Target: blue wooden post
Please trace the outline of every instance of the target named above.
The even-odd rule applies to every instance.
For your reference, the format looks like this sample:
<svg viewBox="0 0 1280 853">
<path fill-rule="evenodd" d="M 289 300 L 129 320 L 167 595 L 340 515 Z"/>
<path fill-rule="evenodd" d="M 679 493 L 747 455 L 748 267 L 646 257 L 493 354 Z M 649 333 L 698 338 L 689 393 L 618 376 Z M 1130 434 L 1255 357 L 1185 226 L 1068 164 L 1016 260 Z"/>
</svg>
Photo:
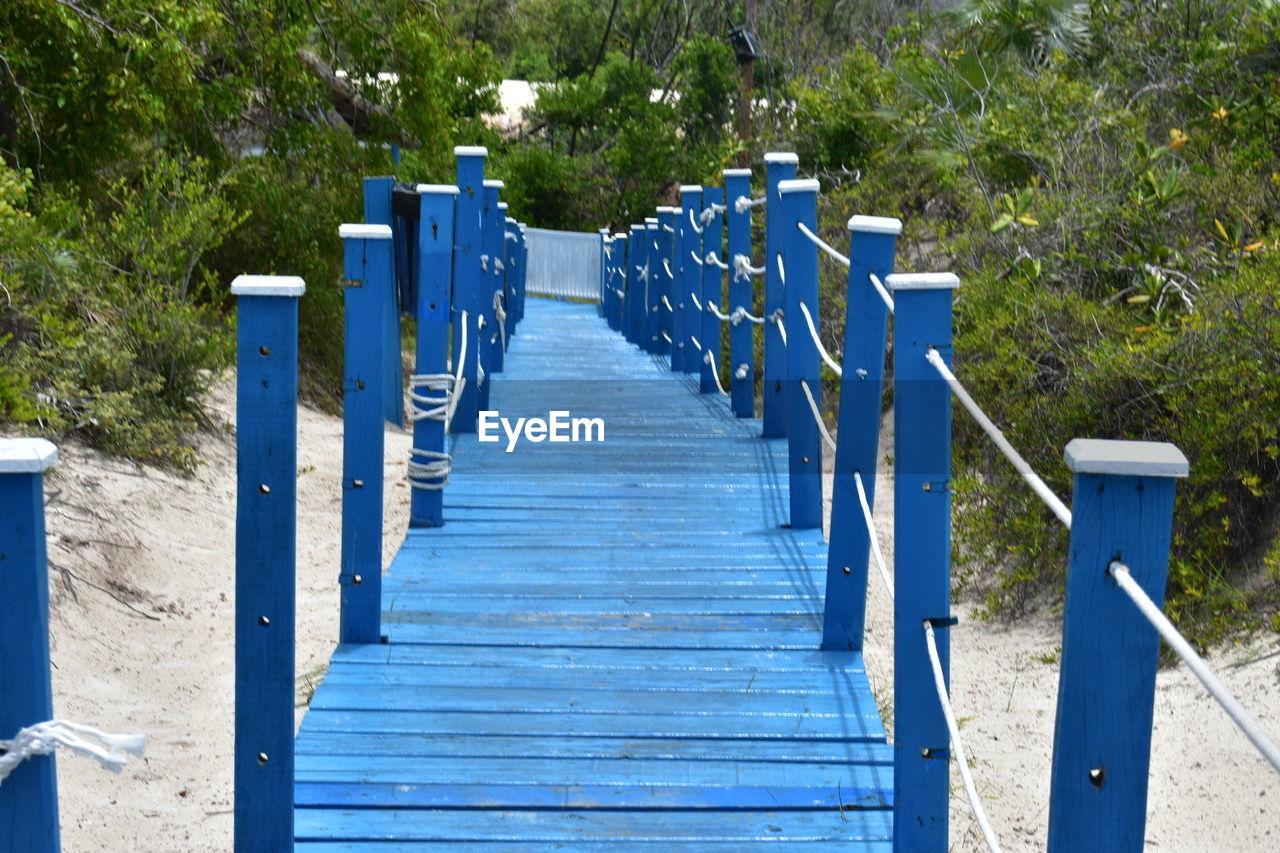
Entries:
<svg viewBox="0 0 1280 853">
<path fill-rule="evenodd" d="M 644 225 L 645 270 L 644 285 L 644 324 L 640 339 L 640 348 L 646 352 L 657 352 L 658 330 L 658 275 L 662 265 L 662 257 L 658 253 L 658 216 L 645 216 Z"/>
<path fill-rule="evenodd" d="M 416 369 L 417 374 L 446 374 L 450 323 L 454 226 L 454 211 L 458 189 L 451 185 L 420 185 L 420 214 L 417 241 L 418 259 Z M 426 465 L 446 452 L 446 430 L 443 420 L 427 418 L 415 421 L 413 429 L 413 446 L 415 461 Z M 434 527 L 443 524 L 443 490 L 439 488 L 412 488 L 411 493 L 410 527 Z M 442 398 L 452 392 L 448 389 L 429 392 L 422 388 L 416 393 L 431 398 Z M 423 481 L 434 485 L 438 480 Z"/>
<path fill-rule="evenodd" d="M 816 232 L 818 181 L 814 179 L 780 181 L 778 209 L 783 225 L 778 236 L 785 269 L 787 301 L 784 308 L 787 366 L 784 389 L 787 406 L 787 424 L 790 482 L 790 526 L 798 529 L 821 528 L 823 521 L 822 483 L 822 438 L 804 388 L 807 387 L 817 406 L 821 406 L 821 363 L 816 346 L 807 329 L 799 306 L 802 300 L 817 323 L 818 311 L 818 279 L 817 248 L 797 229 L 800 222 Z"/>
<path fill-rule="evenodd" d="M 787 428 L 786 399 L 784 384 L 787 371 L 787 352 L 778 325 L 771 320 L 777 311 L 785 306 L 785 290 L 776 260 L 782 249 L 783 222 L 778 186 L 782 181 L 794 179 L 797 173 L 798 159 L 795 154 L 774 152 L 765 154 L 767 177 L 766 206 L 765 272 L 764 337 L 762 400 L 763 438 L 785 437 Z M 793 232 L 796 228 L 792 222 L 789 226 Z"/>
<path fill-rule="evenodd" d="M 295 619 L 298 347 L 298 301 L 306 287 L 300 278 L 279 276 L 240 276 L 232 282 L 232 293 L 238 296 L 235 641 L 234 847 L 239 852 L 293 850 Z M 368 327 L 378 341 L 384 294 L 374 291 L 368 306 Z M 381 399 L 375 392 L 367 401 L 368 418 L 382 433 Z M 388 278 L 390 266 L 390 229 L 385 226 L 356 226 L 386 230 Z M 380 362 L 372 358 L 367 366 L 373 375 L 381 377 Z"/>
<path fill-rule="evenodd" d="M 484 252 L 483 210 L 484 200 L 484 168 L 488 150 L 483 147 L 460 146 L 455 148 L 459 194 L 455 212 L 454 282 L 453 304 L 459 322 L 462 310 L 468 312 L 468 345 L 473 354 L 484 350 L 476 347 L 478 318 L 482 312 L 483 273 L 480 266 L 480 257 Z M 466 381 L 450 426 L 453 433 L 470 433 L 476 431 L 478 414 L 482 402 L 478 379 L 478 360 L 472 355 L 465 358 L 464 375 Z M 461 340 L 460 328 L 456 323 L 451 345 L 454 364 L 459 363 Z"/>
<path fill-rule="evenodd" d="M 623 294 L 617 292 L 625 287 L 628 251 L 627 236 L 626 232 L 618 232 L 613 235 L 613 255 L 614 269 L 610 284 L 612 292 L 611 313 L 609 319 L 610 327 L 620 333 L 623 329 L 623 313 L 624 303 Z"/>
<path fill-rule="evenodd" d="M 597 306 L 597 314 L 602 317 L 607 317 L 609 301 L 608 300 L 607 285 L 611 260 L 611 240 L 609 228 L 599 228 L 598 232 L 600 236 L 599 248 L 600 254 L 598 267 L 600 280 L 599 293 L 599 302 Z"/>
<path fill-rule="evenodd" d="M 703 207 L 703 187 L 696 185 L 682 185 L 680 189 L 682 203 L 679 223 L 681 240 L 678 252 L 680 267 L 679 300 L 672 300 L 680 317 L 676 324 L 678 336 L 674 336 L 673 370 L 688 373 L 701 373 L 701 354 L 693 345 L 693 337 L 701 337 L 701 316 L 693 297 L 701 298 L 702 284 L 702 234 L 699 220 Z"/>
<path fill-rule="evenodd" d="M 57 462 L 57 449 L 44 439 L 0 438 L 0 739 L 12 739 L 20 729 L 53 719 L 50 669 L 46 543 L 43 484 L 44 472 Z M 0 789 L 0 842 L 7 844 L 6 850 L 40 853 L 58 853 L 60 846 L 55 756 L 33 756 L 16 767 Z"/>
<path fill-rule="evenodd" d="M 1155 682 L 1160 641 L 1156 631 L 1108 575 L 1112 560 L 1128 565 L 1132 577 L 1159 607 L 1165 592 L 1176 478 L 1188 476 L 1188 460 L 1175 446 L 1167 443 L 1075 439 L 1067 445 L 1065 459 L 1074 476 L 1072 516 L 1050 798 L 1048 849 L 1053 853 L 1083 850 L 1106 852 L 1143 851 Z"/>
<path fill-rule="evenodd" d="M 346 286 L 344 320 L 344 404 L 343 473 L 340 640 L 344 643 L 380 643 L 383 495 L 384 429 L 376 406 L 382 395 L 382 374 L 376 369 L 381 360 L 381 340 L 365 332 L 376 327 L 384 289 L 391 286 L 392 241 L 390 227 L 375 225 L 341 225 L 338 234 L 344 241 Z"/>
<path fill-rule="evenodd" d="M 500 347 L 505 367 L 505 354 L 516 323 L 516 319 L 513 304 L 514 285 L 518 261 L 514 244 L 508 240 L 507 235 L 510 223 L 515 222 L 507 214 L 509 207 L 508 203 L 500 201 L 498 205 L 499 213 L 496 229 L 499 257 L 503 259 L 503 265 L 499 275 L 498 288 L 501 292 L 501 303 L 505 316 L 503 332 L 504 336 Z"/>
<path fill-rule="evenodd" d="M 951 391 L 926 358 L 928 348 L 936 348 L 949 365 L 951 360 L 951 304 L 958 279 L 952 274 L 893 275 L 886 281 L 895 299 L 894 352 L 895 492 L 894 496 L 895 590 L 894 631 L 894 682 L 895 852 L 946 851 L 948 842 L 949 736 L 937 695 L 923 630 L 926 619 L 944 626 L 950 615 L 950 491 Z M 949 632 L 943 629 L 935 634 L 944 677 L 949 673 Z"/>
<path fill-rule="evenodd" d="M 713 302 L 719 311 L 725 304 L 723 293 L 723 271 L 710 257 L 713 253 L 717 259 L 723 260 L 723 228 L 724 216 L 711 205 L 723 205 L 725 196 L 722 187 L 704 187 L 703 192 L 704 211 L 712 211 L 703 227 L 701 256 L 703 260 L 700 295 L 703 310 L 700 314 L 700 330 L 697 334 L 704 349 L 698 355 L 701 393 L 718 393 L 718 388 L 713 370 L 719 371 L 721 360 L 721 321 L 709 310 Z"/>
<path fill-rule="evenodd" d="M 741 197 L 750 198 L 751 169 L 724 169 L 727 231 L 727 251 L 724 260 L 729 263 L 729 299 L 721 311 L 731 315 L 741 307 L 748 312 L 753 312 L 753 283 L 750 273 L 738 273 L 734 259 L 739 254 L 751 258 L 750 213 L 746 208 L 740 214 L 736 208 L 736 200 Z M 725 379 L 731 383 L 732 409 L 737 417 L 748 418 L 753 417 L 755 396 L 754 343 L 754 324 L 746 320 L 741 320 L 730 328 L 730 376 Z"/>
<path fill-rule="evenodd" d="M 512 245 L 514 253 L 516 274 L 513 279 L 512 292 L 512 305 L 510 311 L 512 318 L 511 335 L 515 335 L 524 314 L 525 283 L 527 268 L 527 250 L 524 233 L 524 226 L 514 219 L 510 219 L 510 225 L 513 238 Z"/>
<path fill-rule="evenodd" d="M 527 293 L 528 248 L 525 225 L 521 223 L 518 227 L 520 254 L 520 277 L 517 307 L 518 311 L 517 323 L 523 320 L 525 313 L 525 308 Z"/>
<path fill-rule="evenodd" d="M 874 506 L 888 309 L 868 278 L 873 273 L 883 282 L 893 270 L 896 238 L 903 226 L 898 219 L 854 215 L 847 223 L 851 236 L 841 388 L 836 449 L 824 617 L 823 649 L 862 651 L 864 633 L 870 535 L 862 515 L 854 474 L 860 475 L 870 506 Z"/>
<path fill-rule="evenodd" d="M 655 343 L 656 353 L 671 355 L 675 338 L 673 331 L 673 311 L 668 306 L 668 302 L 673 308 L 676 303 L 675 271 L 677 261 L 675 257 L 676 237 L 676 226 L 680 212 L 678 207 L 664 206 L 658 208 L 659 227 L 657 231 L 658 253 L 658 339 Z"/>
<path fill-rule="evenodd" d="M 637 345 L 641 345 L 645 286 L 644 281 L 647 252 L 646 229 L 643 224 L 631 225 L 630 233 L 626 296 L 627 301 L 626 308 L 627 321 L 626 336 L 628 341 Z"/>
<path fill-rule="evenodd" d="M 384 296 L 382 327 L 384 384 L 384 392 L 382 402 L 385 419 L 400 426 L 404 425 L 403 405 L 401 392 L 403 379 L 400 351 L 400 311 L 397 290 L 393 285 Z M 364 218 L 366 223 L 393 226 L 392 193 L 395 182 L 395 177 L 374 177 L 364 179 Z"/>
<path fill-rule="evenodd" d="M 498 322 L 495 300 L 501 297 L 503 258 L 501 227 L 504 216 L 499 208 L 499 193 L 505 186 L 504 181 L 489 179 L 483 181 L 484 192 L 482 252 L 489 258 L 482 272 L 481 304 L 485 318 L 485 327 L 481 333 L 482 364 L 488 374 L 501 373 L 503 365 L 503 342 L 501 338 L 501 326 Z M 481 389 L 481 409 L 488 409 L 491 384 L 487 378 Z"/>
</svg>

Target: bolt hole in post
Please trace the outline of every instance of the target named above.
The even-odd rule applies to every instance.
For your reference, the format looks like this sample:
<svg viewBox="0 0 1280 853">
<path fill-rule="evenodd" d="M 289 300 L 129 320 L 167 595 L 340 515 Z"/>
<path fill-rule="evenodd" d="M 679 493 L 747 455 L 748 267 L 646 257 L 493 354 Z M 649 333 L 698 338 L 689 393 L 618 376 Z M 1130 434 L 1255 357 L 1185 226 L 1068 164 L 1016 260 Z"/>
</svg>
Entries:
<svg viewBox="0 0 1280 853">
<path fill-rule="evenodd" d="M 259 484 L 259 492 L 264 495 L 269 495 L 271 491 L 270 487 L 266 484 Z"/>
<path fill-rule="evenodd" d="M 1100 765 L 1097 767 L 1091 768 L 1088 773 L 1090 783 L 1096 789 L 1101 789 L 1105 783 L 1106 773 L 1105 766 Z"/>
<path fill-rule="evenodd" d="M 264 627 L 270 626 L 270 619 L 266 616 L 261 616 L 259 619 L 259 624 Z"/>
<path fill-rule="evenodd" d="M 264 357 L 269 356 L 270 352 L 270 348 L 264 345 L 259 347 L 259 354 Z"/>
<path fill-rule="evenodd" d="M 257 758 L 259 765 L 265 765 L 268 763 L 269 759 L 268 755 L 264 752 L 259 752 Z"/>
</svg>

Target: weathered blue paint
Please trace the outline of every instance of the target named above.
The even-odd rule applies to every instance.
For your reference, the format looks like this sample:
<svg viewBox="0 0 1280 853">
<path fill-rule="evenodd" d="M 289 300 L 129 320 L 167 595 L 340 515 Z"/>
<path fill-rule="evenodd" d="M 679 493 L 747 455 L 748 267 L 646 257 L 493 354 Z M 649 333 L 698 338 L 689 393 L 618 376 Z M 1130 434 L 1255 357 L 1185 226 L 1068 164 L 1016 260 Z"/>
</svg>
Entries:
<svg viewBox="0 0 1280 853">
<path fill-rule="evenodd" d="M 446 374 L 450 324 L 455 204 L 458 190 L 450 185 L 422 187 L 419 224 L 416 236 L 418 258 L 417 307 L 416 370 L 418 374 Z M 435 527 L 443 524 L 443 490 L 411 489 L 410 527 Z M 444 421 L 425 419 L 413 423 L 413 448 L 436 452 L 446 452 L 446 433 Z M 432 397 L 444 396 L 445 391 L 423 392 Z"/>
<path fill-rule="evenodd" d="M 455 332 L 451 344 L 454 363 L 458 363 L 461 338 L 458 329 L 462 310 L 469 313 L 468 343 L 473 350 L 465 359 L 464 376 L 467 380 L 454 414 L 450 429 L 454 434 L 475 432 L 482 396 L 478 380 L 478 362 L 474 356 L 475 348 L 477 318 L 483 311 L 481 291 L 487 286 L 480 265 L 480 255 L 484 253 L 483 209 L 484 201 L 484 169 L 487 152 L 484 148 L 460 147 L 455 149 L 457 163 L 456 182 L 460 192 L 457 201 L 455 215 L 454 280 L 453 299 Z"/>
<path fill-rule="evenodd" d="M 728 293 L 729 297 L 722 311 L 731 315 L 740 307 L 754 314 L 753 282 L 750 274 L 738 274 L 733 259 L 739 254 L 751 258 L 750 209 L 737 212 L 735 202 L 740 197 L 750 197 L 751 169 L 724 169 L 727 230 L 727 250 L 723 260 L 730 264 Z M 754 324 L 744 319 L 730 327 L 730 345 L 729 376 L 723 377 L 727 385 L 731 383 L 732 407 L 737 417 L 754 418 L 755 386 Z M 745 366 L 744 376 L 738 376 Z"/>
<path fill-rule="evenodd" d="M 819 315 L 817 248 L 797 229 L 800 222 L 816 232 L 818 184 L 817 180 L 793 181 L 779 183 L 778 219 L 780 231 L 777 235 L 785 270 L 786 300 L 784 310 L 787 365 L 784 386 L 787 414 L 786 432 L 789 448 L 790 494 L 790 524 L 794 529 L 821 528 L 823 521 L 822 481 L 823 446 L 820 430 L 802 386 L 807 387 L 820 410 L 822 397 L 820 357 L 798 306 L 804 301 L 817 324 Z"/>
<path fill-rule="evenodd" d="M 682 210 L 679 219 L 682 239 L 679 253 L 681 285 L 679 289 L 679 301 L 672 301 L 681 318 L 678 324 L 679 337 L 674 339 L 680 354 L 678 360 L 673 357 L 673 369 L 681 372 L 701 374 L 701 352 L 693 345 L 693 338 L 701 336 L 701 316 L 694 298 L 701 299 L 702 285 L 702 264 L 698 262 L 703 257 L 701 224 L 697 221 L 703 209 L 703 187 L 691 185 L 681 187 Z"/>
<path fill-rule="evenodd" d="M 870 505 L 874 508 L 878 447 L 881 420 L 887 308 L 868 278 L 873 272 L 883 282 L 893 270 L 896 238 L 902 223 L 895 219 L 856 217 L 850 221 L 850 253 L 840 401 L 834 472 L 824 620 L 823 648 L 862 651 L 863 643 L 871 534 L 863 517 L 853 473 L 860 474 Z"/>
<path fill-rule="evenodd" d="M 12 739 L 21 728 L 53 719 L 50 670 L 48 611 L 48 585 L 43 485 L 44 471 L 56 462 L 57 450 L 44 439 L 0 438 L 0 698 L 0 739 Z M 30 757 L 12 771 L 0 789 L 0 838 L 7 850 L 57 853 L 60 849 L 56 770 L 54 755 Z"/>
<path fill-rule="evenodd" d="M 713 204 L 723 205 L 725 196 L 723 187 L 703 187 L 704 212 L 710 208 L 713 212 L 703 226 L 703 234 L 700 300 L 704 309 L 700 314 L 700 330 L 697 334 L 704 349 L 699 354 L 700 393 L 718 393 L 718 388 L 713 370 L 722 371 L 721 332 L 721 322 L 710 310 L 712 303 L 721 311 L 726 303 L 723 294 L 724 274 L 718 265 L 708 257 L 712 254 L 723 261 L 724 251 L 724 215 L 712 208 Z"/>
<path fill-rule="evenodd" d="M 951 364 L 951 302 L 955 279 L 897 276 L 888 279 L 895 301 L 894 346 L 894 420 L 895 424 L 894 559 L 895 595 L 894 628 L 895 788 L 895 852 L 945 851 L 948 847 L 949 737 L 938 699 L 923 633 L 924 620 L 950 618 L 950 555 L 951 391 L 926 359 L 927 348 L 934 347 Z M 949 672 L 949 631 L 937 630 L 936 639 L 944 676 Z"/>
<path fill-rule="evenodd" d="M 344 643 L 378 643 L 381 637 L 380 616 L 382 547 L 384 435 L 382 418 L 378 416 L 377 401 L 381 399 L 383 376 L 377 369 L 382 357 L 381 339 L 367 335 L 366 330 L 377 327 L 378 309 L 385 289 L 391 287 L 392 242 L 389 231 L 383 236 L 345 237 L 344 384 L 343 473 L 340 636 Z"/>
<path fill-rule="evenodd" d="M 648 259 L 646 234 L 647 230 L 643 224 L 631 225 L 630 232 L 626 295 L 626 314 L 627 318 L 626 339 L 633 344 L 641 347 L 644 321 L 645 269 Z"/>
<path fill-rule="evenodd" d="M 298 345 L 298 300 L 304 288 L 299 278 L 241 276 L 231 287 L 238 296 L 235 626 L 234 844 L 236 851 L 289 851 L 293 841 L 295 614 Z M 370 328 L 379 329 L 383 293 L 374 290 L 366 308 Z M 367 417 L 381 433 L 383 420 L 376 390 L 366 401 Z M 366 366 L 373 375 L 380 376 L 379 361 L 371 358 Z M 386 249 L 386 273 L 390 273 L 389 239 L 380 241 Z"/>
<path fill-rule="evenodd" d="M 484 234 L 482 241 L 484 252 L 488 257 L 487 269 L 482 269 L 480 299 L 486 322 L 485 328 L 481 332 L 481 342 L 482 362 L 487 373 L 494 374 L 503 372 L 504 350 L 500 325 L 497 320 L 496 300 L 501 298 L 504 249 L 502 231 L 505 215 L 499 208 L 499 195 L 505 184 L 499 180 L 484 180 L 483 228 Z M 487 378 L 481 389 L 481 409 L 489 409 L 488 401 L 491 393 L 490 382 Z"/>
<path fill-rule="evenodd" d="M 789 497 L 783 442 L 758 440 L 759 422 L 735 417 L 724 397 L 696 395 L 689 381 L 609 331 L 587 305 L 535 299 L 527 328 L 511 343 L 505 381 L 494 388 L 494 404 L 507 416 L 545 415 L 549 407 L 602 417 L 609 427 L 604 444 L 521 444 L 511 454 L 474 436 L 457 436 L 444 527 L 411 529 L 384 581 L 386 646 L 340 646 L 302 724 L 295 800 L 301 849 L 411 846 L 427 839 L 470 851 L 635 848 L 643 844 L 673 851 L 795 850 L 839 843 L 842 849 L 887 851 L 891 830 L 892 757 L 859 654 L 818 650 L 826 547 L 821 531 L 782 529 Z"/>
<path fill-rule="evenodd" d="M 1144 846 L 1155 681 L 1160 643 L 1158 634 L 1111 578 L 1107 570 L 1113 559 L 1127 565 L 1133 578 L 1157 605 L 1162 605 L 1166 584 L 1176 477 L 1186 476 L 1186 459 L 1172 444 L 1075 440 L 1067 448 L 1067 463 L 1074 473 L 1072 519 L 1052 768 L 1048 840 L 1050 853 L 1069 851 L 1141 851 Z"/>
<path fill-rule="evenodd" d="M 787 422 L 786 396 L 783 384 L 787 373 L 787 356 L 779 328 L 770 318 L 786 305 L 785 290 L 777 264 L 777 257 L 782 249 L 782 234 L 784 226 L 777 187 L 781 181 L 796 178 L 798 158 L 792 153 L 770 153 L 765 155 L 767 178 L 766 203 L 766 229 L 764 258 L 765 274 L 763 378 L 762 387 L 762 403 L 763 437 L 769 438 L 786 436 Z"/>
<path fill-rule="evenodd" d="M 383 365 L 384 377 L 382 405 L 385 419 L 399 426 L 404 426 L 403 402 L 401 392 L 403 381 L 402 367 L 399 355 L 400 333 L 400 305 L 397 288 L 392 286 L 384 296 L 382 327 L 383 351 L 385 355 Z M 364 221 L 369 224 L 379 224 L 394 227 L 394 217 L 392 213 L 392 193 L 395 177 L 373 177 L 364 179 Z M 401 243 L 409 238 L 401 235 L 396 242 Z"/>
</svg>

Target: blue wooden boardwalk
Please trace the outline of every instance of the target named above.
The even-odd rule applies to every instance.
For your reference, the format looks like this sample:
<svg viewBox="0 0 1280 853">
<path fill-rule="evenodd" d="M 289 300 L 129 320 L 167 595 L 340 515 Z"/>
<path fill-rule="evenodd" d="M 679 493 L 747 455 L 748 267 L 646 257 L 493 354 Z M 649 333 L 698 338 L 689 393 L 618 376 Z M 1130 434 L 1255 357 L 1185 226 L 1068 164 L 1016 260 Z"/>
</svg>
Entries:
<svg viewBox="0 0 1280 853">
<path fill-rule="evenodd" d="M 384 579 L 384 645 L 340 646 L 304 720 L 297 741 L 296 830 L 300 851 L 417 850 L 424 842 L 476 851 L 610 850 L 732 851 L 763 843 L 776 852 L 836 843 L 854 851 L 891 849 L 893 757 L 858 654 L 818 651 L 827 546 L 818 530 L 787 530 L 786 440 L 763 441 L 758 420 L 736 419 L 723 396 L 697 394 L 697 377 L 671 373 L 662 359 L 642 353 L 608 328 L 592 306 L 532 299 L 501 374 L 493 378 L 492 406 L 510 419 L 562 410 L 606 421 L 605 443 L 521 443 L 509 454 L 505 442 L 480 443 L 475 434 L 456 436 L 443 528 L 411 530 Z"/>
</svg>

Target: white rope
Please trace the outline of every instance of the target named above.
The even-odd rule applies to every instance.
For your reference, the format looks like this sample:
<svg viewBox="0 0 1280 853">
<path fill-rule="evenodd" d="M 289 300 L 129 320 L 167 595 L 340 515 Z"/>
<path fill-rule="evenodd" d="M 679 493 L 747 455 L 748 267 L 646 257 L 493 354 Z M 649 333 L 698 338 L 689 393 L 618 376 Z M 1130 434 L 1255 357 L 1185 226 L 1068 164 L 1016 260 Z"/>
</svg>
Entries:
<svg viewBox="0 0 1280 853">
<path fill-rule="evenodd" d="M 501 289 L 494 291 L 493 306 L 494 313 L 499 325 L 499 336 L 502 342 L 503 352 L 506 352 L 507 339 L 505 329 L 505 321 L 507 314 L 503 305 L 503 291 Z"/>
<path fill-rule="evenodd" d="M 797 222 L 797 226 L 801 232 L 813 242 L 817 247 L 821 249 L 834 259 L 846 267 L 850 266 L 850 259 L 825 242 L 802 222 Z"/>
<path fill-rule="evenodd" d="M 446 421 L 450 412 L 453 399 L 452 390 L 454 383 L 454 376 L 448 373 L 440 374 L 416 374 L 409 377 L 408 396 L 412 404 L 409 414 L 410 423 L 416 423 L 422 420 L 435 420 Z M 422 392 L 445 392 L 443 396 L 427 396 Z"/>
<path fill-rule="evenodd" d="M 734 379 L 742 380 L 747 378 L 750 368 L 749 364 L 743 363 L 738 366 L 738 367 L 734 374 Z"/>
<path fill-rule="evenodd" d="M 0 785 L 17 766 L 30 757 L 52 754 L 56 750 L 63 747 L 81 756 L 94 759 L 105 769 L 119 774 L 127 762 L 129 756 L 142 757 L 147 743 L 146 734 L 110 734 L 91 727 L 79 725 L 61 719 L 37 723 L 20 729 L 11 740 L 0 740 Z"/>
<path fill-rule="evenodd" d="M 1178 655 L 1237 726 L 1276 771 L 1280 773 L 1280 749 L 1270 738 L 1255 718 L 1245 709 L 1228 688 L 1182 636 L 1131 575 L 1129 567 L 1114 560 L 1107 569 L 1114 580 L 1156 629 L 1164 640 Z"/>
<path fill-rule="evenodd" d="M 411 448 L 410 457 L 407 463 L 407 476 L 411 488 L 432 491 L 442 490 L 446 487 L 451 471 L 451 455 L 444 452 L 415 448 Z"/>
<path fill-rule="evenodd" d="M 512 232 L 506 232 L 505 236 L 506 241 L 519 242 L 519 237 Z M 610 251 L 607 248 L 606 251 Z"/>
<path fill-rule="evenodd" d="M 730 322 L 732 318 L 731 315 L 721 313 L 718 309 L 717 303 L 710 301 L 706 302 L 706 310 L 714 315 L 722 322 Z"/>
<path fill-rule="evenodd" d="M 713 359 L 712 354 L 710 350 L 705 350 L 704 355 L 703 362 L 709 366 L 713 375 L 715 382 L 720 393 L 724 396 L 730 396 L 728 392 L 724 389 L 719 377 L 715 359 Z"/>
<path fill-rule="evenodd" d="M 730 320 L 735 327 L 743 320 L 747 320 L 755 324 L 764 324 L 764 318 L 754 316 L 743 306 L 738 306 L 730 316 Z"/>
<path fill-rule="evenodd" d="M 674 274 L 667 260 L 668 259 L 663 258 L 662 263 L 663 267 L 668 278 L 674 279 Z"/>
<path fill-rule="evenodd" d="M 698 218 L 704 227 L 710 224 L 716 215 L 726 211 L 725 205 L 713 203 L 703 210 Z"/>
<path fill-rule="evenodd" d="M 734 203 L 734 208 L 736 213 L 741 214 L 746 213 L 750 208 L 766 204 L 767 198 L 765 197 L 751 199 L 745 196 L 739 196 Z"/>
<path fill-rule="evenodd" d="M 695 336 L 690 336 L 690 339 L 694 347 L 696 347 L 699 351 L 703 351 L 703 347 Z"/>
<path fill-rule="evenodd" d="M 867 530 L 872 552 L 891 603 L 895 597 L 894 582 L 888 571 L 881 549 L 872 511 L 859 470 L 854 472 L 855 483 Z"/>
<path fill-rule="evenodd" d="M 666 331 L 662 331 L 661 335 L 667 343 L 672 343 L 672 338 Z"/>
<path fill-rule="evenodd" d="M 690 297 L 694 304 L 697 310 L 700 312 L 705 310 L 704 306 L 698 298 L 697 295 L 690 291 Z"/>
<path fill-rule="evenodd" d="M 717 253 L 713 251 L 707 254 L 705 262 L 713 264 L 724 270 L 728 270 L 730 265 L 719 260 Z"/>
<path fill-rule="evenodd" d="M 786 346 L 787 342 L 786 328 L 783 319 L 783 309 L 780 307 L 767 318 L 776 325 L 781 338 L 782 343 Z"/>
<path fill-rule="evenodd" d="M 815 325 L 811 315 L 805 303 L 800 301 L 799 306 L 805 320 L 812 339 L 822 359 L 837 375 L 842 377 L 842 368 L 829 354 L 821 342 Z"/>
<path fill-rule="evenodd" d="M 785 268 L 781 252 L 776 254 L 776 262 L 780 279 L 782 284 L 786 285 L 786 279 Z"/>
<path fill-rule="evenodd" d="M 1071 527 L 1071 511 L 1034 471 L 977 404 L 946 365 L 942 357 L 935 348 L 927 349 L 926 358 L 948 384 L 954 394 L 1027 483 L 1067 528 Z"/>
<path fill-rule="evenodd" d="M 894 300 L 881 280 L 876 274 L 868 272 L 868 276 L 871 283 L 886 306 L 891 315 L 894 311 Z"/>
<path fill-rule="evenodd" d="M 699 266 L 703 265 L 702 259 L 698 257 L 697 253 L 692 250 L 691 249 L 690 254 L 692 258 Z"/>
<path fill-rule="evenodd" d="M 755 267 L 750 264 L 750 259 L 746 254 L 739 253 L 734 255 L 733 260 L 734 272 L 735 280 L 762 275 L 765 271 L 765 267 Z"/>
<path fill-rule="evenodd" d="M 482 254 L 480 257 L 480 263 L 482 271 L 488 272 L 488 264 L 489 256 L 486 254 Z"/>
<path fill-rule="evenodd" d="M 495 275 L 499 274 L 505 271 L 505 266 L 502 260 L 495 258 L 494 261 L 494 271 Z"/>
<path fill-rule="evenodd" d="M 935 685 L 950 735 L 950 740 L 953 747 L 970 806 L 990 853 L 1001 853 L 1001 847 L 982 806 L 969 768 L 953 710 L 946 689 L 945 681 L 936 645 L 933 626 L 928 622 L 924 622 L 925 638 L 933 672 Z"/>
<path fill-rule="evenodd" d="M 800 382 L 800 386 L 804 393 L 814 418 L 820 430 L 823 440 L 834 451 L 836 446 L 834 440 L 830 434 L 820 413 L 819 409 L 806 381 L 802 379 Z"/>
<path fill-rule="evenodd" d="M 675 229 L 671 226 L 664 223 L 661 225 L 661 229 L 669 233 L 675 233 Z"/>
<path fill-rule="evenodd" d="M 691 226 L 695 233 L 699 234 L 703 233 L 703 228 L 698 225 L 695 219 L 694 211 L 690 208 L 688 211 L 688 216 Z"/>
<path fill-rule="evenodd" d="M 661 297 L 661 304 L 674 313 L 675 310 L 671 304 L 667 296 L 664 293 Z"/>
</svg>

